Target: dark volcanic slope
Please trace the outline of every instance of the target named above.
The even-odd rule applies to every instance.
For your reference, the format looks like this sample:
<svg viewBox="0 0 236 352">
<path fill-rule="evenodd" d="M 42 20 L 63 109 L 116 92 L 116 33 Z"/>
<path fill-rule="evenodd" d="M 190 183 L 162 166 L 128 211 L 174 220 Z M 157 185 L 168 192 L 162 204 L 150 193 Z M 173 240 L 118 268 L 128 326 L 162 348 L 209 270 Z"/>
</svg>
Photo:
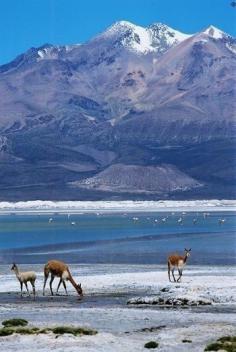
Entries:
<svg viewBox="0 0 236 352">
<path fill-rule="evenodd" d="M 74 186 L 90 189 L 115 192 L 140 193 L 156 193 L 162 195 L 163 193 L 167 193 L 175 191 L 193 189 L 202 185 L 181 172 L 174 167 L 169 165 L 153 166 L 139 166 L 119 164 L 114 164 L 109 167 L 95 176 L 90 178 L 73 183 Z"/>
<path fill-rule="evenodd" d="M 235 183 L 235 118 L 235 104 L 236 40 L 212 26 L 204 31 L 191 36 L 181 33 L 161 24 L 155 24 L 145 29 L 126 22 L 119 22 L 84 45 L 57 47 L 48 44 L 38 48 L 32 48 L 8 64 L 0 67 L 0 187 L 2 199 L 71 199 L 82 198 L 99 199 L 122 193 L 121 198 L 135 196 L 146 197 L 145 193 L 167 197 L 234 197 L 233 191 Z M 167 180 L 179 180 L 180 173 L 188 180 L 202 184 L 200 188 L 185 187 L 185 183 L 178 182 L 172 187 L 167 183 L 159 187 L 158 176 L 150 189 L 150 170 L 159 169 L 166 164 L 170 165 L 166 170 Z M 122 187 L 110 187 L 107 180 L 100 179 L 106 176 L 120 164 L 119 183 Z M 89 181 L 99 179 L 99 186 L 84 187 Z M 134 178 L 140 178 L 140 183 L 126 181 Z M 70 187 L 75 180 L 78 188 Z"/>
</svg>

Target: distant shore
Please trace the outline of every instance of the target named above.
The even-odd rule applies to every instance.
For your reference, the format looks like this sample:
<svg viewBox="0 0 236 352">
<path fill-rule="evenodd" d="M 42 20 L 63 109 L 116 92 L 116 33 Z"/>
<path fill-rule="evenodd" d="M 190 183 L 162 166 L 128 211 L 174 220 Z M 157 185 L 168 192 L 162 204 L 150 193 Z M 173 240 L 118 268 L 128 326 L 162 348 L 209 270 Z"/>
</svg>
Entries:
<svg viewBox="0 0 236 352">
<path fill-rule="evenodd" d="M 31 214 L 32 213 L 91 213 L 96 212 L 107 213 L 111 213 L 115 212 L 119 213 L 128 212 L 147 212 L 145 211 L 153 212 L 157 211 L 160 212 L 189 211 L 187 212 L 196 211 L 236 211 L 236 200 L 220 200 L 215 199 L 211 200 L 202 200 L 180 201 L 164 200 L 166 201 L 44 201 L 38 200 L 34 201 L 6 202 L 0 202 L 0 214 L 25 213 Z"/>
</svg>

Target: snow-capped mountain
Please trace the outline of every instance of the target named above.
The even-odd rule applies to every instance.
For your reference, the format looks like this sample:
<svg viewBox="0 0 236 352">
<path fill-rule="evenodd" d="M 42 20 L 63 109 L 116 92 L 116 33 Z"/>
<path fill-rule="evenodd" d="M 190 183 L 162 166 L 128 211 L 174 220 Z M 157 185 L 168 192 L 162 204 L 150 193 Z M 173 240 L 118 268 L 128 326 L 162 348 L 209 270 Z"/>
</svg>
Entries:
<svg viewBox="0 0 236 352">
<path fill-rule="evenodd" d="M 235 54 L 236 52 L 236 39 L 231 36 L 228 34 L 211 25 L 206 30 L 201 33 L 199 33 L 207 36 L 215 40 L 219 40 L 220 41 L 231 51 Z"/>
<path fill-rule="evenodd" d="M 114 184 L 114 165 L 121 165 L 130 175 L 122 179 L 122 190 L 134 172 L 145 178 L 154 167 L 165 171 L 157 173 L 160 178 L 166 173 L 167 184 L 165 197 L 181 197 L 172 192 L 170 183 L 178 176 L 178 183 L 174 188 L 187 196 L 209 197 L 219 195 L 230 197 L 235 179 L 235 101 L 236 71 L 235 38 L 212 26 L 195 34 L 184 34 L 165 25 L 157 23 L 145 28 L 121 20 L 86 43 L 66 46 L 56 46 L 49 44 L 30 49 L 8 64 L 0 66 L 0 186 L 2 197 L 10 197 L 9 188 L 16 184 L 19 191 L 13 192 L 12 196 L 25 193 L 29 184 L 29 196 L 40 198 L 50 196 L 41 188 L 52 190 L 54 199 L 60 197 L 62 187 L 65 191 L 64 198 L 98 196 L 97 190 L 71 189 L 70 184 L 86 184 L 86 179 L 98 175 L 100 181 L 106 174 L 106 185 Z M 185 186 L 190 177 L 192 185 L 197 184 L 202 186 L 191 189 Z M 151 182 L 143 180 L 142 194 L 145 194 L 145 187 Z M 161 178 L 159 182 L 165 184 Z"/>
<path fill-rule="evenodd" d="M 230 36 L 219 29 L 211 25 L 207 28 L 207 29 L 202 32 L 205 34 L 206 34 L 212 38 L 217 39 L 227 38 L 230 37 Z"/>
<path fill-rule="evenodd" d="M 185 34 L 171 28 L 166 25 L 159 23 L 153 24 L 146 28 L 144 27 L 138 26 L 126 21 L 121 21 L 116 23 L 110 27 L 103 33 L 96 38 L 96 40 L 107 39 L 111 40 L 116 43 L 116 45 L 124 46 L 126 48 L 142 54 L 147 54 L 151 52 L 162 52 L 168 48 L 179 43 L 192 35 Z"/>
<path fill-rule="evenodd" d="M 142 54 L 155 53 L 162 53 L 172 46 L 177 44 L 191 36 L 191 35 L 182 33 L 163 24 L 159 23 L 153 24 L 146 28 L 132 24 L 131 22 L 121 21 L 116 23 L 87 43 L 86 46 L 93 47 L 97 47 L 98 44 L 101 47 L 108 47 L 118 49 L 124 48 L 134 52 Z M 10 69 L 22 66 L 32 63 L 36 61 L 54 59 L 59 59 L 63 60 L 68 58 L 68 53 L 73 52 L 75 55 L 84 49 L 84 45 L 78 44 L 61 46 L 57 46 L 47 43 L 38 48 L 31 48 L 25 53 L 19 56 L 9 64 L 3 65 L 0 68 L 0 72 L 8 71 Z"/>
</svg>

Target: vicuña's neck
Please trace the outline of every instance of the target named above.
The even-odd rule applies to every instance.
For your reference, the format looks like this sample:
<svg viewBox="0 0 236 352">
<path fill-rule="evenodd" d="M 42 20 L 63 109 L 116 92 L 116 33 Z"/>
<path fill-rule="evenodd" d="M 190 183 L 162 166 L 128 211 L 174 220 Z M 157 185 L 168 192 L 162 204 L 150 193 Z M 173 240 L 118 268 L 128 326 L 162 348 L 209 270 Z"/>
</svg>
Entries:
<svg viewBox="0 0 236 352">
<path fill-rule="evenodd" d="M 69 280 L 76 290 L 77 290 L 77 285 L 72 276 L 69 271 Z"/>
<path fill-rule="evenodd" d="M 188 258 L 188 256 L 186 254 L 184 257 L 184 262 L 185 264 Z"/>
<path fill-rule="evenodd" d="M 16 266 L 14 269 L 14 271 L 17 277 L 19 274 L 19 270 Z"/>
</svg>

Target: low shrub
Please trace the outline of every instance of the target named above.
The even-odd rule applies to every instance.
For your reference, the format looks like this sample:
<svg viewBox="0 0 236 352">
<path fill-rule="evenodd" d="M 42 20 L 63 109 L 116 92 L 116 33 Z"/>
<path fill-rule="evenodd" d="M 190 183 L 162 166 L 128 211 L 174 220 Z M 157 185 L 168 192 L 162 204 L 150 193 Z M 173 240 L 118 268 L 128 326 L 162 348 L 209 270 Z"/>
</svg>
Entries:
<svg viewBox="0 0 236 352">
<path fill-rule="evenodd" d="M 14 333 L 14 329 L 6 327 L 2 328 L 0 330 L 0 337 L 8 336 L 13 334 Z"/>
<path fill-rule="evenodd" d="M 66 326 L 59 326 L 54 328 L 50 328 L 47 330 L 54 332 L 52 333 L 60 335 L 63 334 L 71 334 L 75 336 L 80 335 L 94 335 L 98 332 L 97 331 L 87 328 L 78 327 Z"/>
<path fill-rule="evenodd" d="M 5 327 L 24 326 L 28 325 L 28 321 L 24 319 L 18 318 L 14 318 L 12 319 L 6 320 L 2 322 L 2 325 Z"/>
<path fill-rule="evenodd" d="M 154 341 L 151 341 L 147 342 L 144 346 L 145 348 L 150 349 L 154 349 L 158 347 L 158 343 Z"/>
<path fill-rule="evenodd" d="M 66 326 L 48 327 L 40 329 L 41 328 L 35 327 L 26 327 L 24 326 L 28 324 L 28 322 L 20 319 L 14 319 L 6 321 L 3 322 L 4 326 L 3 328 L 0 328 L 0 337 L 8 336 L 14 334 L 27 335 L 42 334 L 46 334 L 50 332 L 51 332 L 57 335 L 70 334 L 75 335 L 73 336 L 86 335 L 95 335 L 98 331 L 87 328 L 80 327 Z"/>
<path fill-rule="evenodd" d="M 219 338 L 216 342 L 210 343 L 212 344 L 207 345 L 204 351 L 219 351 L 221 350 L 227 352 L 236 352 L 236 336 L 226 336 Z"/>
</svg>

